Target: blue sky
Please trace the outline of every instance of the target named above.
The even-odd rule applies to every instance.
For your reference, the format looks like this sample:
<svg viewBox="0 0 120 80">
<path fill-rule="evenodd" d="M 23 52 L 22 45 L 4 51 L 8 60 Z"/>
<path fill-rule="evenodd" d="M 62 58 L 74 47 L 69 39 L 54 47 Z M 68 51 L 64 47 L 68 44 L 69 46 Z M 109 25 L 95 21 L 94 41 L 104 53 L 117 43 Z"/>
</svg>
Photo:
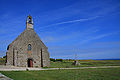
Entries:
<svg viewBox="0 0 120 80">
<path fill-rule="evenodd" d="M 34 29 L 39 36 L 42 41 L 46 44 L 50 53 L 50 57 L 53 58 L 74 59 L 76 54 L 78 59 L 107 59 L 111 58 L 113 59 L 120 58 L 120 0 L 11 0 L 0 0 L 0 57 L 4 56 L 6 51 L 7 46 L 21 33 L 25 30 L 26 26 L 26 18 L 30 13 L 32 17 L 33 16 L 34 25 Z"/>
</svg>

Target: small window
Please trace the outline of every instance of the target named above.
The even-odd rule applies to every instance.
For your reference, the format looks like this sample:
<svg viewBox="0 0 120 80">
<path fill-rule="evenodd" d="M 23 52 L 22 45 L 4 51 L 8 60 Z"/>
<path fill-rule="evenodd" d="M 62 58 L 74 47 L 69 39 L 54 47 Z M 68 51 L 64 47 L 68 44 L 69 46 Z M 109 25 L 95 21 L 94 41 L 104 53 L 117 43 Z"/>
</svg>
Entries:
<svg viewBox="0 0 120 80">
<path fill-rule="evenodd" d="M 28 44 L 28 51 L 32 50 L 31 49 L 31 44 Z"/>
</svg>

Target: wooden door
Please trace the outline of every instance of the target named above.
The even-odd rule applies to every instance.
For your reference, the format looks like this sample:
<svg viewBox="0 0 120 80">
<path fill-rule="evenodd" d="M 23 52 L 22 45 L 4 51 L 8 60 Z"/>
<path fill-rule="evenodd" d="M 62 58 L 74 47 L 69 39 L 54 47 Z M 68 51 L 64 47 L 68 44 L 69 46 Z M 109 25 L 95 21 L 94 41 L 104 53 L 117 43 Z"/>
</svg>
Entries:
<svg viewBox="0 0 120 80">
<path fill-rule="evenodd" d="M 32 59 L 28 59 L 28 67 L 33 67 L 33 60 Z"/>
<path fill-rule="evenodd" d="M 33 67 L 33 62 L 31 58 L 30 61 L 30 67 Z"/>
</svg>

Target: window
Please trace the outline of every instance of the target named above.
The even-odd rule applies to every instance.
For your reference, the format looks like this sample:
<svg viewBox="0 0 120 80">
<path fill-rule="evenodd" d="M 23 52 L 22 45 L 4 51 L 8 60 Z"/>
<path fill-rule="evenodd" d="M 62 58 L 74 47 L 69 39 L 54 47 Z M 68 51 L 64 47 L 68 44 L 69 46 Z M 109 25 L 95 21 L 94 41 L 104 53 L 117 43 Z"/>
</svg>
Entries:
<svg viewBox="0 0 120 80">
<path fill-rule="evenodd" d="M 28 44 L 28 51 L 32 50 L 31 49 L 31 44 Z"/>
</svg>

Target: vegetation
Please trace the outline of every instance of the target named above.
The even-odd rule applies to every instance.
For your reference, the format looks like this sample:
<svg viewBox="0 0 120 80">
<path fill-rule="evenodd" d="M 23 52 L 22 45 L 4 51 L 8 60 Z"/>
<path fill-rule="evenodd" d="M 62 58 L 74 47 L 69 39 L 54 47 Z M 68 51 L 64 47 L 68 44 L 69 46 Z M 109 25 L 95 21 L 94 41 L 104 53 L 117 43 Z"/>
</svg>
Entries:
<svg viewBox="0 0 120 80">
<path fill-rule="evenodd" d="M 7 56 L 4 56 L 2 57 L 6 59 Z"/>
<path fill-rule="evenodd" d="M 75 66 L 71 64 L 75 61 L 73 60 L 64 60 L 61 62 L 52 62 L 51 60 L 51 68 L 56 68 L 56 67 L 60 68 L 64 68 L 68 67 L 66 68 L 71 67 L 84 67 L 97 66 L 120 66 L 120 60 L 79 60 L 79 63 L 82 65 L 78 66 Z"/>
<path fill-rule="evenodd" d="M 58 59 L 50 58 L 50 61 L 57 62 L 57 61 L 62 62 L 64 60 L 62 59 Z"/>
<path fill-rule="evenodd" d="M 54 58 L 50 58 L 50 62 L 51 61 L 55 62 L 56 60 Z"/>
<path fill-rule="evenodd" d="M 0 65 L 5 65 L 6 59 L 7 58 L 0 58 Z"/>
<path fill-rule="evenodd" d="M 120 68 L 102 68 L 100 69 L 87 69 L 71 70 L 56 70 L 40 71 L 8 71 L 0 72 L 3 74 L 15 80 L 120 80 Z"/>
<path fill-rule="evenodd" d="M 78 60 L 81 65 L 79 66 L 75 66 L 71 64 L 75 61 L 70 59 L 69 60 L 57 59 L 50 58 L 51 62 L 51 66 L 49 67 L 53 68 L 57 68 L 55 67 L 60 68 L 64 68 L 77 67 L 83 67 L 96 66 L 120 66 L 120 60 Z M 6 60 L 5 56 L 4 58 L 0 58 L 0 65 L 4 65 Z"/>
<path fill-rule="evenodd" d="M 55 70 L 39 71 L 1 71 L 0 73 L 2 73 L 7 76 L 15 80 L 120 80 L 120 75 L 119 77 L 120 72 L 120 68 L 102 68 L 100 69 L 86 69 L 70 70 Z M 62 68 L 76 67 L 80 67 L 97 66 L 120 66 L 120 60 L 77 60 L 79 61 L 81 65 L 79 66 L 75 66 L 71 64 L 75 61 L 74 60 L 70 60 L 69 58 L 69 60 L 55 59 L 51 59 L 51 68 L 57 68 L 55 67 Z M 6 59 L 4 58 L 0 58 L 0 65 L 6 64 L 5 63 Z"/>
<path fill-rule="evenodd" d="M 63 59 L 56 59 L 56 61 L 63 62 Z"/>
</svg>

